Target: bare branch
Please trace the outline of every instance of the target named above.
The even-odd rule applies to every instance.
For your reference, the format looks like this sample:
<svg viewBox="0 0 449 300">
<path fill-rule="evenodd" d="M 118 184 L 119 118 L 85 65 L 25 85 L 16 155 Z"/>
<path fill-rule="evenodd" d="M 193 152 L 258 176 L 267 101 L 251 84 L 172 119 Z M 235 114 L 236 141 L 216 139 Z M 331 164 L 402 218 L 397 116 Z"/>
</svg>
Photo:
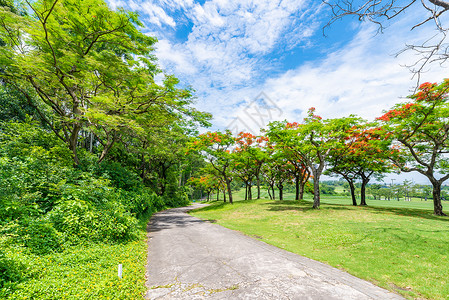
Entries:
<svg viewBox="0 0 449 300">
<path fill-rule="evenodd" d="M 404 13 L 412 6 L 419 3 L 427 13 L 423 15 L 423 19 L 416 22 L 410 29 L 413 30 L 426 24 L 432 21 L 439 32 L 420 44 L 407 44 L 403 50 L 399 51 L 396 55 L 397 56 L 407 51 L 414 51 L 417 55 L 419 59 L 407 66 L 414 75 L 413 76 L 419 82 L 422 73 L 426 72 L 426 66 L 436 63 L 441 65 L 445 64 L 449 57 L 449 45 L 446 40 L 447 33 L 449 28 L 444 26 L 441 22 L 441 18 L 449 9 L 449 1 L 437 0 L 408 0 L 404 1 L 396 0 L 365 0 L 361 1 L 351 0 L 322 0 L 324 4 L 330 7 L 331 17 L 327 24 L 323 27 L 323 31 L 330 26 L 336 21 L 348 16 L 355 16 L 361 21 L 365 21 L 373 23 L 378 26 L 378 32 L 383 33 L 385 26 L 388 26 L 387 22 Z"/>
</svg>

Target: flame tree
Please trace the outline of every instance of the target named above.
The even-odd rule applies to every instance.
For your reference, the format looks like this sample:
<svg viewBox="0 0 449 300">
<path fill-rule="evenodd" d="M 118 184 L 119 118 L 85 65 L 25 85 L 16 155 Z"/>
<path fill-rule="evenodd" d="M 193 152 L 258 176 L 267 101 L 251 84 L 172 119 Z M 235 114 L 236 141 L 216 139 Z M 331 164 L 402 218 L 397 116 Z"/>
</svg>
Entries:
<svg viewBox="0 0 449 300">
<path fill-rule="evenodd" d="M 235 139 L 230 131 L 226 130 L 225 132 L 215 131 L 217 132 L 209 132 L 199 135 L 189 146 L 189 148 L 202 153 L 213 168 L 217 171 L 217 175 L 222 179 L 226 186 L 230 203 L 233 203 L 231 187 L 231 183 L 233 179 L 233 159 L 231 151 L 235 143 Z"/>
<path fill-rule="evenodd" d="M 252 199 L 252 193 L 251 188 L 253 183 L 253 179 L 256 179 L 257 189 L 257 199 L 260 199 L 260 178 L 262 165 L 263 165 L 267 158 L 266 153 L 263 151 L 264 145 L 268 140 L 268 138 L 263 136 L 255 136 L 250 133 L 240 132 L 236 139 L 236 146 L 234 154 L 235 166 L 235 170 L 238 175 L 246 185 L 246 192 L 245 199 Z"/>
<path fill-rule="evenodd" d="M 361 181 L 361 198 L 360 205 L 366 205 L 366 186 L 372 177 L 381 178 L 383 174 L 389 171 L 388 156 L 390 155 L 389 146 L 391 141 L 388 135 L 385 135 L 383 129 L 372 125 L 364 123 L 359 119 L 359 124 L 350 128 L 347 132 L 344 142 L 339 144 L 339 146 L 331 150 L 328 162 L 328 168 L 325 173 L 334 173 L 343 177 L 349 183 L 351 195 L 353 205 L 357 205 L 355 194 L 355 188 L 354 184 L 358 177 Z"/>
<path fill-rule="evenodd" d="M 345 118 L 328 119 L 324 120 L 319 116 L 315 114 L 315 108 L 311 107 L 308 112 L 308 115 L 302 124 L 294 123 L 289 123 L 283 127 L 281 123 L 272 123 L 269 130 L 272 136 L 277 136 L 277 142 L 281 142 L 287 148 L 291 151 L 296 153 L 310 170 L 313 176 L 314 188 L 314 199 L 313 208 L 318 209 L 320 205 L 320 196 L 319 181 L 325 167 L 326 161 L 332 149 L 339 147 L 339 144 L 343 143 L 344 139 L 347 135 L 347 130 L 356 124 L 356 118 L 352 116 Z M 284 129 L 289 126 L 289 130 Z"/>
<path fill-rule="evenodd" d="M 283 142 L 289 139 L 289 135 L 294 133 L 295 130 L 298 129 L 299 124 L 295 122 L 291 123 L 283 122 L 273 122 L 270 127 L 270 131 L 269 133 L 271 136 L 273 141 L 275 141 L 276 148 L 281 151 L 290 164 L 287 170 L 294 179 L 295 181 L 295 200 L 299 200 L 303 199 L 304 189 L 305 185 L 308 181 L 310 177 L 310 171 L 304 159 L 301 155 L 301 152 L 297 151 L 293 148 L 288 146 Z"/>
<path fill-rule="evenodd" d="M 417 93 L 411 96 L 412 102 L 398 104 L 377 119 L 383 122 L 384 127 L 386 134 L 390 134 L 394 139 L 391 147 L 394 155 L 389 157 L 399 169 L 404 172 L 418 172 L 428 178 L 433 187 L 434 214 L 444 216 L 440 195 L 442 183 L 449 178 L 449 158 L 447 154 L 449 153 L 449 113 L 448 98 L 449 80 L 447 79 L 440 84 L 432 83 L 425 83 L 420 86 Z"/>
</svg>

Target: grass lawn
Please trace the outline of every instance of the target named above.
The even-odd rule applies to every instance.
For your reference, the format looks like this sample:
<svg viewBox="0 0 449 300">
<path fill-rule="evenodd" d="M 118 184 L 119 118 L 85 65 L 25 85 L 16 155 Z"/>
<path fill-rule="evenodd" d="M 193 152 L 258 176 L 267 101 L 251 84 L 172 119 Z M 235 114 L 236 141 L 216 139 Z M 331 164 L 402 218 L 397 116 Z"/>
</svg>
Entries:
<svg viewBox="0 0 449 300">
<path fill-rule="evenodd" d="M 142 220 L 140 236 L 139 240 L 121 244 L 95 244 L 81 245 L 69 248 L 63 252 L 44 255 L 36 255 L 29 252 L 28 248 L 18 245 L 8 245 L 8 237 L 0 237 L 0 247 L 8 258 L 18 262 L 22 279 L 0 290 L 0 299 L 103 299 L 141 299 L 146 290 L 145 283 L 145 269 L 147 254 L 146 231 L 144 227 L 146 220 Z M 122 279 L 118 279 L 118 264 L 122 264 L 123 268 Z"/>
<path fill-rule="evenodd" d="M 268 243 L 287 250 L 331 265 L 390 290 L 397 292 L 408 298 L 449 299 L 449 218 L 432 216 L 432 201 L 368 201 L 369 207 L 352 207 L 348 198 L 334 197 L 325 197 L 320 210 L 313 210 L 311 201 L 277 201 L 267 200 L 237 201 L 242 198 L 239 192 L 233 205 L 216 202 L 211 206 L 191 212 L 193 215 L 205 219 L 215 220 L 219 224 L 260 239 Z"/>
</svg>

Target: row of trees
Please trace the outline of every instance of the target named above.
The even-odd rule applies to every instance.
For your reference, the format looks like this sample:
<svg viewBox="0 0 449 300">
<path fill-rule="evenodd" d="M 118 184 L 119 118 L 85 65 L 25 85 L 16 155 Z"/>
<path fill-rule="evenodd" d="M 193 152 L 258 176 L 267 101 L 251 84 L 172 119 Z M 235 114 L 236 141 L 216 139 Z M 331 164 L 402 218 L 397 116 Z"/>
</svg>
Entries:
<svg viewBox="0 0 449 300">
<path fill-rule="evenodd" d="M 230 131 L 220 132 L 208 132 L 198 136 L 189 148 L 203 154 L 210 166 L 203 170 L 227 188 L 229 199 L 232 203 L 231 182 L 235 177 L 244 182 L 249 193 L 254 182 L 258 188 L 258 199 L 260 195 L 260 182 L 262 178 L 272 189 L 275 185 L 279 188 L 281 200 L 284 182 L 294 180 L 296 188 L 296 199 L 301 199 L 305 186 L 309 178 L 313 179 L 314 208 L 320 208 L 320 177 L 324 174 L 335 174 L 344 178 L 349 184 L 353 204 L 357 206 L 354 185 L 356 181 L 361 181 L 361 205 L 366 205 L 366 186 L 372 178 L 379 178 L 389 172 L 418 172 L 428 178 L 433 188 L 434 214 L 444 215 L 441 203 L 441 184 L 449 178 L 449 160 L 447 156 L 449 149 L 448 137 L 449 131 L 449 113 L 448 98 L 449 80 L 445 80 L 440 84 L 423 83 L 419 88 L 418 92 L 410 96 L 411 102 L 398 104 L 374 121 L 369 123 L 353 115 L 341 118 L 323 119 L 315 113 L 315 109 L 311 108 L 303 123 L 271 122 L 261 137 L 246 133 L 241 133 L 234 139 Z"/>
</svg>

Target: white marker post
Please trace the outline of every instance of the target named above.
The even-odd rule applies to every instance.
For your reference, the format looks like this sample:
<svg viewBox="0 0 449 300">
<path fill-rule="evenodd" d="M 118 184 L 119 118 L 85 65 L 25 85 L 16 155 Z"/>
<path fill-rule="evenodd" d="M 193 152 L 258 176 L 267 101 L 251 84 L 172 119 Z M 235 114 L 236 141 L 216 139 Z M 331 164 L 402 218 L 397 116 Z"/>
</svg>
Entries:
<svg viewBox="0 0 449 300">
<path fill-rule="evenodd" d="M 122 271 L 123 267 L 122 269 L 122 264 L 119 264 L 118 267 L 118 276 L 121 280 L 122 276 Z"/>
</svg>

